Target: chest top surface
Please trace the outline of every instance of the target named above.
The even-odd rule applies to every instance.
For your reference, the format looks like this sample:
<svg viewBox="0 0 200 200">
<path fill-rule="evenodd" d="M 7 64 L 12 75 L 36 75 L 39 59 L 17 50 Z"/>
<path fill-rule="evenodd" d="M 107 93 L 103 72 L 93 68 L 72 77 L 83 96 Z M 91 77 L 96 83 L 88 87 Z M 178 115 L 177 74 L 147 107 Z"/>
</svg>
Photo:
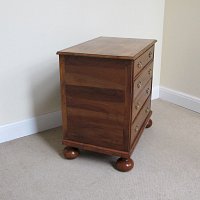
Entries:
<svg viewBox="0 0 200 200">
<path fill-rule="evenodd" d="M 62 55 L 77 55 L 81 56 L 98 57 L 110 58 L 121 59 L 135 59 L 138 57 L 154 44 L 155 44 L 156 40 L 150 39 L 140 39 L 128 38 L 106 37 L 99 37 L 88 41 L 71 47 L 57 52 L 57 54 Z"/>
</svg>

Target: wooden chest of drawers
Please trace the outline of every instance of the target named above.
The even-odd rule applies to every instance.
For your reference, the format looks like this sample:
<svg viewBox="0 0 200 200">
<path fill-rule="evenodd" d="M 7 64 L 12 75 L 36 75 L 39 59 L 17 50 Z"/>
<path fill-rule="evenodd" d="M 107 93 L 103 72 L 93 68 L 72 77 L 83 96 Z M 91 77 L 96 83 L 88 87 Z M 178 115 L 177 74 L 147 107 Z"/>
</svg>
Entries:
<svg viewBox="0 0 200 200">
<path fill-rule="evenodd" d="M 58 52 L 60 64 L 61 93 L 62 105 L 63 135 L 63 144 L 67 146 L 64 150 L 64 154 L 66 158 L 71 159 L 75 158 L 80 154 L 79 149 L 92 151 L 121 157 L 116 161 L 116 168 L 121 171 L 128 171 L 133 168 L 133 162 L 130 157 L 145 127 L 149 128 L 152 124 L 150 117 L 152 113 L 151 108 L 151 93 L 153 68 L 154 48 L 155 40 L 119 38 L 105 37 L 100 37 Z"/>
</svg>

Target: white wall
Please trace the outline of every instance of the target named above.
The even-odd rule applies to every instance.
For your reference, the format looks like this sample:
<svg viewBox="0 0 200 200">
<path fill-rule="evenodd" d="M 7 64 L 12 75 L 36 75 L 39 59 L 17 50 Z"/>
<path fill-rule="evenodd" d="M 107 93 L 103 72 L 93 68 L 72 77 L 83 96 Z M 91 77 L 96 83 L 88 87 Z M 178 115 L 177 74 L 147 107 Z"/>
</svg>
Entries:
<svg viewBox="0 0 200 200">
<path fill-rule="evenodd" d="M 58 56 L 56 55 L 56 51 L 98 36 L 113 36 L 126 37 L 149 38 L 157 39 L 155 61 L 154 80 L 153 85 L 158 87 L 160 76 L 160 67 L 164 5 L 164 0 L 103 0 L 99 1 L 91 0 L 45 0 L 41 1 L 37 0 L 21 0 L 15 1 L 13 0 L 1 1 L 0 12 L 0 110 L 0 125 L 18 121 L 59 110 L 60 109 L 59 86 Z"/>
<path fill-rule="evenodd" d="M 190 95 L 193 99 L 197 97 L 200 103 L 200 66 L 199 62 L 200 54 L 199 56 L 200 50 L 200 0 L 175 0 L 177 1 L 170 0 L 166 0 L 165 13 L 164 28 L 163 45 L 161 79 L 161 85 L 167 88 Z"/>
</svg>

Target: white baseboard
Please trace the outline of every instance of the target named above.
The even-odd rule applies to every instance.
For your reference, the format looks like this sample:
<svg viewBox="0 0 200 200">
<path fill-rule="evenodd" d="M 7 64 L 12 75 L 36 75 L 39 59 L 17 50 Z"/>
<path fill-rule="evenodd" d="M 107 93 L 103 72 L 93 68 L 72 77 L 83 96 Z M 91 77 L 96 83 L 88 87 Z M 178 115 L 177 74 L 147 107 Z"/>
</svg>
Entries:
<svg viewBox="0 0 200 200">
<path fill-rule="evenodd" d="M 61 113 L 59 110 L 58 112 L 54 112 L 39 116 L 21 121 L 0 126 L 0 143 L 8 141 L 22 137 L 26 136 L 56 127 L 61 126 Z"/>
<path fill-rule="evenodd" d="M 162 99 L 178 105 L 186 108 L 196 112 L 200 113 L 200 99 L 196 97 L 189 95 L 185 93 L 173 90 L 160 86 L 160 98 Z"/>
<path fill-rule="evenodd" d="M 33 134 L 46 130 L 60 126 L 61 126 L 61 112 L 59 111 L 57 112 L 50 113 L 21 121 L 0 126 L 0 143 L 1 143 L 19 138 Z M 152 99 L 156 99 L 159 98 L 159 86 L 157 86 L 153 88 L 152 93 Z"/>
<path fill-rule="evenodd" d="M 8 141 L 15 139 L 33 134 L 46 130 L 60 126 L 61 126 L 61 113 L 59 110 L 58 112 L 54 112 L 21 121 L 0 126 L 0 143 Z M 152 99 L 156 99 L 160 97 L 162 99 L 173 103 L 189 109 L 200 113 L 200 99 L 181 92 L 175 91 L 164 87 L 154 86 L 152 92 Z"/>
<path fill-rule="evenodd" d="M 152 90 L 152 97 L 151 98 L 152 100 L 160 98 L 159 97 L 159 86 L 154 86 Z"/>
</svg>

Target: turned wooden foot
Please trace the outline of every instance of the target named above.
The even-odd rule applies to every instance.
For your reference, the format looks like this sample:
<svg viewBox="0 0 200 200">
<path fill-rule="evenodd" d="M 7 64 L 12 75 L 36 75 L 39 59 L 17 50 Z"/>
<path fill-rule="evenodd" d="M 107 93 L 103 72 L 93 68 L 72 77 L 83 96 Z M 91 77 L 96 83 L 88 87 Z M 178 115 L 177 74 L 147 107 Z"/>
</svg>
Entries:
<svg viewBox="0 0 200 200">
<path fill-rule="evenodd" d="M 67 159 L 74 159 L 79 156 L 80 152 L 79 149 L 72 147 L 65 147 L 63 151 L 64 157 Z"/>
<path fill-rule="evenodd" d="M 146 128 L 148 128 L 152 126 L 152 120 L 150 118 L 147 124 L 146 123 Z"/>
<path fill-rule="evenodd" d="M 116 169 L 122 172 L 126 172 L 131 170 L 133 168 L 134 164 L 133 160 L 130 158 L 119 158 L 116 163 Z"/>
</svg>

